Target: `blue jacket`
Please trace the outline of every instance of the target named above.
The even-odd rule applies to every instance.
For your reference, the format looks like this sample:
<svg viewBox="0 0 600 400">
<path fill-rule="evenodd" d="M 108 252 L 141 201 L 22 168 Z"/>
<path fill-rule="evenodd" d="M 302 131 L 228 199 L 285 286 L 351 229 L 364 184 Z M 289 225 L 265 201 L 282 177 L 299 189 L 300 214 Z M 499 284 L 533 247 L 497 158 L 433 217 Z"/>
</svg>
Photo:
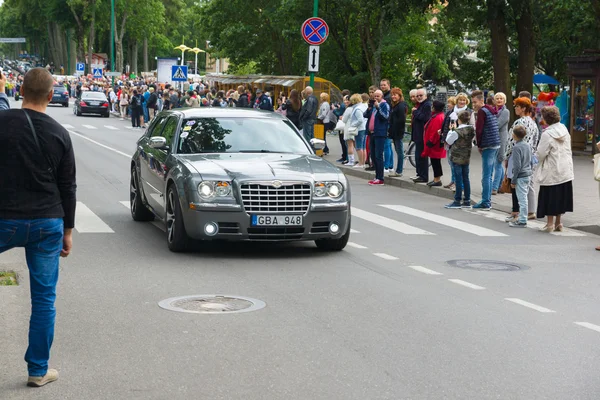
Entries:
<svg viewBox="0 0 600 400">
<path fill-rule="evenodd" d="M 375 129 L 373 133 L 374 136 L 380 136 L 387 137 L 388 131 L 390 111 L 390 107 L 387 102 L 383 102 L 379 104 L 379 108 L 371 107 L 365 111 L 364 116 L 367 120 L 367 130 L 369 130 L 370 120 L 372 114 L 375 113 L 375 123 L 374 125 Z"/>
<path fill-rule="evenodd" d="M 262 94 L 258 101 L 257 107 L 262 110 L 271 111 L 273 111 L 273 106 L 269 98 L 266 94 Z"/>
<path fill-rule="evenodd" d="M 10 109 L 10 107 L 7 95 L 4 93 L 0 93 L 0 110 L 6 110 Z"/>
</svg>

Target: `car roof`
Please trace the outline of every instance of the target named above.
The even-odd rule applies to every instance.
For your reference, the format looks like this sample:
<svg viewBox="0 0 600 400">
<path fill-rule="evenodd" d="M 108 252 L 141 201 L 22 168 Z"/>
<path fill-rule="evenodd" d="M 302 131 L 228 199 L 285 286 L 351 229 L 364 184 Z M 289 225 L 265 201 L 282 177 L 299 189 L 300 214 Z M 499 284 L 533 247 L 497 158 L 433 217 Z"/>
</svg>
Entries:
<svg viewBox="0 0 600 400">
<path fill-rule="evenodd" d="M 283 118 L 280 114 L 270 111 L 257 110 L 248 108 L 220 107 L 202 107 L 200 108 L 185 108 L 168 111 L 165 113 L 172 114 L 176 114 L 181 115 L 184 119 L 201 118 L 216 118 L 220 117 L 239 118 L 245 118 L 278 119 L 282 120 Z"/>
</svg>

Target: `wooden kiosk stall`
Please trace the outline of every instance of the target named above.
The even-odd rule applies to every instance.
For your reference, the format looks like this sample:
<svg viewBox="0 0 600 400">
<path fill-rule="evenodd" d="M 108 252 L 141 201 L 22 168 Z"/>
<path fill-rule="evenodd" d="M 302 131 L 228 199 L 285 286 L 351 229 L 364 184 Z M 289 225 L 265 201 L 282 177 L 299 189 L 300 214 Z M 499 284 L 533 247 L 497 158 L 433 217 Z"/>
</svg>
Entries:
<svg viewBox="0 0 600 400">
<path fill-rule="evenodd" d="M 570 84 L 570 131 L 572 139 L 572 150 L 586 151 L 591 143 L 592 154 L 594 154 L 598 151 L 594 144 L 600 140 L 600 129 L 594 118 L 600 114 L 600 104 L 595 100 L 600 91 L 600 50 L 585 52 L 583 56 L 565 57 Z"/>
</svg>

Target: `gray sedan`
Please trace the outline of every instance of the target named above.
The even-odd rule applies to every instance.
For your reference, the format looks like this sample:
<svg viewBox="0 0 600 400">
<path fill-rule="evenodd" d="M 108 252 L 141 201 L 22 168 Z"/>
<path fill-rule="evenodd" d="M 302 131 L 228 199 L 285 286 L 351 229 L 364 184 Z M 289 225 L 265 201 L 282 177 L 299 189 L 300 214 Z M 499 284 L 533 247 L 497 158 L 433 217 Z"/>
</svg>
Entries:
<svg viewBox="0 0 600 400">
<path fill-rule="evenodd" d="M 290 121 L 275 113 L 231 108 L 197 108 L 162 112 L 153 121 L 143 136 L 137 142 L 138 147 L 131 161 L 130 201 L 132 218 L 137 221 L 148 221 L 158 219 L 166 225 L 166 240 L 171 251 L 185 251 L 194 240 L 217 240 L 281 241 L 314 240 L 319 248 L 332 251 L 341 250 L 346 246 L 350 233 L 350 186 L 344 174 L 336 167 L 314 154 L 310 143 L 306 142 Z M 312 146 L 320 149 L 325 142 L 313 139 Z"/>
</svg>

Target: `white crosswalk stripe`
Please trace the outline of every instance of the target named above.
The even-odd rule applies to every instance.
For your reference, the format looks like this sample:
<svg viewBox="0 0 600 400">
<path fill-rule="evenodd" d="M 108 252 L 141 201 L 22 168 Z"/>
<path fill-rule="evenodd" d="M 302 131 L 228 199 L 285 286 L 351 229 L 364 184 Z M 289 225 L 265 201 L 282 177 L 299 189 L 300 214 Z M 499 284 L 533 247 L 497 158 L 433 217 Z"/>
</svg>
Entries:
<svg viewBox="0 0 600 400">
<path fill-rule="evenodd" d="M 354 207 L 352 207 L 352 216 L 368 221 L 389 229 L 394 230 L 401 233 L 411 235 L 434 235 L 436 234 L 409 225 L 389 218 L 385 217 Z"/>
<path fill-rule="evenodd" d="M 379 205 L 382 207 L 420 218 L 442 225 L 464 231 L 478 236 L 491 237 L 506 237 L 506 234 L 482 227 L 446 217 L 431 213 L 400 205 Z"/>
<path fill-rule="evenodd" d="M 156 227 L 160 229 L 161 231 L 166 232 L 166 228 L 164 224 L 158 221 L 152 221 L 151 223 Z M 130 209 L 130 201 L 120 201 L 121 206 L 122 205 L 128 209 Z"/>
<path fill-rule="evenodd" d="M 96 130 L 98 129 L 94 126 L 85 124 L 82 124 L 82 126 L 88 129 L 92 130 Z"/>
<path fill-rule="evenodd" d="M 106 223 L 84 204 L 81 202 L 77 202 L 75 220 L 75 229 L 80 233 L 115 233 Z"/>
<path fill-rule="evenodd" d="M 110 130 L 119 130 L 119 128 L 109 125 L 104 125 L 104 127 Z"/>
<path fill-rule="evenodd" d="M 508 214 L 491 211 L 465 210 L 467 212 L 474 213 L 492 219 L 504 222 Z M 549 234 L 556 236 L 577 237 L 583 237 L 587 236 L 586 234 L 572 229 L 564 228 L 562 232 L 553 232 Z M 534 220 L 529 220 L 527 223 L 527 228 L 531 229 L 538 230 L 544 226 L 546 223 Z"/>
<path fill-rule="evenodd" d="M 74 129 L 74 127 L 72 125 L 68 124 L 62 124 L 62 126 L 66 129 Z"/>
</svg>

